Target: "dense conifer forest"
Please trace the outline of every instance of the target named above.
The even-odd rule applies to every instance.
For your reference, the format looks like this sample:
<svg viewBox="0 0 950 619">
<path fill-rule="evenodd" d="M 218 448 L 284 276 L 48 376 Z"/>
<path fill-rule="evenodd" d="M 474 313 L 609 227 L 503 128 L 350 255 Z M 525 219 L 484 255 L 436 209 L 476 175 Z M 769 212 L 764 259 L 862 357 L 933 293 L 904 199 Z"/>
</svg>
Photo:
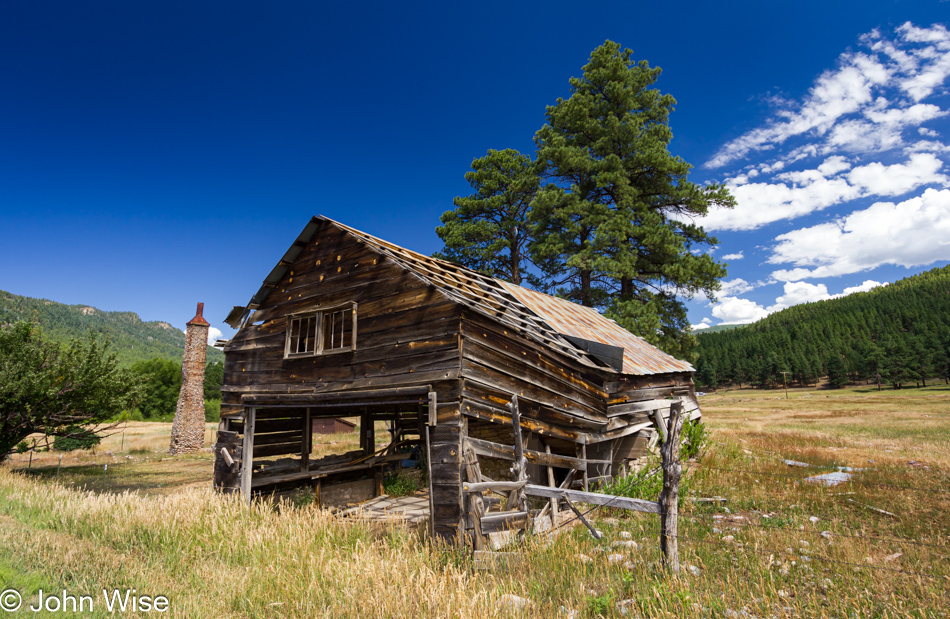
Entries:
<svg viewBox="0 0 950 619">
<path fill-rule="evenodd" d="M 13 323 L 22 320 L 39 324 L 46 336 L 55 341 L 63 342 L 72 338 L 85 337 L 90 331 L 109 340 L 121 367 L 128 367 L 136 362 L 159 358 L 181 362 L 185 339 L 184 333 L 168 323 L 156 321 L 143 322 L 135 312 L 108 312 L 82 305 L 67 305 L 48 300 L 27 297 L 0 291 L 0 325 Z M 223 362 L 223 353 L 209 346 L 208 351 L 208 362 Z"/>
<path fill-rule="evenodd" d="M 819 378 L 826 377 L 828 386 L 839 387 L 851 382 L 880 383 L 898 388 L 909 385 L 921 385 L 936 379 L 947 381 L 950 376 L 950 270 L 949 266 L 931 270 L 875 289 L 841 298 L 803 304 L 780 311 L 748 326 L 698 335 L 697 386 L 710 389 L 727 384 L 743 386 L 779 386 L 783 384 L 783 372 L 787 372 L 788 385 L 815 386 Z"/>
</svg>

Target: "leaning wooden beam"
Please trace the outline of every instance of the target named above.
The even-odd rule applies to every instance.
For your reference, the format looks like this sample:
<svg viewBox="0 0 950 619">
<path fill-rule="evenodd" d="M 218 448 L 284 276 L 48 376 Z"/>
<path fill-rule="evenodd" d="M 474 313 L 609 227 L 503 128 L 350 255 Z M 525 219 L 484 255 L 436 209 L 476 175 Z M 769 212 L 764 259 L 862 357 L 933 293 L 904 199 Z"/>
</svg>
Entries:
<svg viewBox="0 0 950 619">
<path fill-rule="evenodd" d="M 510 403 L 508 406 L 511 412 L 513 433 L 514 437 L 514 465 L 512 469 L 512 479 L 515 481 L 526 481 L 526 466 L 527 462 L 524 455 L 523 440 L 520 422 L 520 414 L 517 395 L 513 395 Z M 522 488 L 514 488 L 505 504 L 511 508 L 525 509 L 525 500 Z"/>
<path fill-rule="evenodd" d="M 660 448 L 663 471 L 663 488 L 659 498 L 661 521 L 660 541 L 666 564 L 674 574 L 679 574 L 678 544 L 677 546 L 678 488 L 681 475 L 681 468 L 679 459 L 680 435 L 684 420 L 682 402 L 677 401 L 671 406 L 669 424 L 666 429 L 666 439 Z"/>
<path fill-rule="evenodd" d="M 253 464 L 253 453 L 254 433 L 256 413 L 256 408 L 252 406 L 246 409 L 243 437 L 243 450 L 241 468 L 241 489 L 243 497 L 246 503 L 250 505 L 252 489 L 251 487 Z"/>
<path fill-rule="evenodd" d="M 599 540 L 603 535 L 593 527 L 590 523 L 569 498 L 565 496 L 564 499 L 567 504 L 577 517 L 591 532 L 594 538 Z"/>
<path fill-rule="evenodd" d="M 667 441 L 668 431 L 666 426 L 666 422 L 663 417 L 661 410 L 656 410 L 651 413 L 655 422 L 655 425 L 660 435 L 661 439 L 665 442 Z"/>
<path fill-rule="evenodd" d="M 661 510 L 659 503 L 625 497 L 573 490 L 529 484 L 524 487 L 525 495 L 543 497 L 568 498 L 575 503 L 584 503 L 614 507 L 635 511 L 660 514 Z"/>
</svg>

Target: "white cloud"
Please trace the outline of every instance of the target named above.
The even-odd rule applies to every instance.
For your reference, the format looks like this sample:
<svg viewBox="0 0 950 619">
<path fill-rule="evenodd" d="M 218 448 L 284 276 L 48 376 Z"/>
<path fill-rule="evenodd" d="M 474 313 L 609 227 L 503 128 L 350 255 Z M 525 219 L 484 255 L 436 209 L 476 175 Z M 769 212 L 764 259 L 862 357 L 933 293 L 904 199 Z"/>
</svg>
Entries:
<svg viewBox="0 0 950 619">
<path fill-rule="evenodd" d="M 743 251 L 739 251 L 738 253 L 728 254 L 722 256 L 722 260 L 739 260 L 744 258 Z"/>
<path fill-rule="evenodd" d="M 747 282 L 741 278 L 737 278 L 735 279 L 721 282 L 721 293 L 724 295 L 732 295 L 741 294 L 753 290 L 756 286 Z"/>
<path fill-rule="evenodd" d="M 790 264 L 797 268 L 775 271 L 771 275 L 781 281 L 797 281 L 805 278 L 826 277 L 860 272 L 888 264 L 910 267 L 926 265 L 937 261 L 950 259 L 950 190 L 928 189 L 920 196 L 898 203 L 878 202 L 866 209 L 853 212 L 840 220 L 797 230 L 777 236 L 778 243 L 767 262 L 774 264 Z"/>
<path fill-rule="evenodd" d="M 213 345 L 218 339 L 222 337 L 223 333 L 220 329 L 213 327 L 209 327 L 208 334 L 208 345 Z"/>
<path fill-rule="evenodd" d="M 937 106 L 920 102 L 934 93 L 950 76 L 950 33 L 942 24 L 921 29 L 908 22 L 898 28 L 891 39 L 885 38 L 876 30 L 859 38 L 866 51 L 848 51 L 839 56 L 836 68 L 826 71 L 816 79 L 812 87 L 800 102 L 779 100 L 781 106 L 764 126 L 752 130 L 725 144 L 704 166 L 708 168 L 718 168 L 753 153 L 771 150 L 798 136 L 818 141 L 810 146 L 812 154 L 829 154 L 839 150 L 850 152 L 869 152 L 886 150 L 902 146 L 902 133 L 906 129 L 948 113 Z M 808 150 L 794 149 L 784 160 L 788 164 L 810 154 Z"/>
<path fill-rule="evenodd" d="M 862 195 L 894 196 L 903 194 L 922 185 L 939 183 L 946 184 L 949 179 L 938 171 L 943 167 L 943 162 L 930 153 L 916 153 L 911 155 L 907 163 L 887 166 L 876 162 L 854 169 L 847 176 L 851 184 L 860 188 Z"/>
<path fill-rule="evenodd" d="M 724 297 L 711 307 L 713 316 L 720 319 L 722 324 L 747 324 L 761 319 L 772 313 L 803 303 L 813 302 L 843 297 L 853 293 L 865 291 L 888 284 L 867 280 L 858 286 L 845 288 L 842 293 L 831 295 L 825 284 L 811 284 L 806 282 L 794 281 L 785 282 L 783 286 L 783 294 L 776 298 L 773 305 L 766 307 L 751 300 L 730 296 Z M 708 328 L 710 321 L 705 317 L 699 325 L 691 325 L 694 330 Z"/>
<path fill-rule="evenodd" d="M 922 136 L 927 137 L 933 137 L 935 138 L 940 136 L 939 132 L 930 128 L 920 127 L 917 132 Z"/>
<path fill-rule="evenodd" d="M 888 284 L 870 280 L 866 280 L 858 286 L 845 288 L 843 292 L 839 295 L 834 295 L 837 297 L 841 297 L 860 292 L 865 292 L 877 287 L 884 286 Z"/>
<path fill-rule="evenodd" d="M 768 315 L 770 312 L 754 301 L 733 297 L 722 297 L 719 302 L 712 306 L 712 315 L 720 320 L 722 324 L 745 324 L 754 322 Z"/>
<path fill-rule="evenodd" d="M 774 305 L 768 308 L 768 312 L 770 313 L 796 305 L 803 303 L 824 300 L 832 298 L 824 284 L 811 284 L 804 282 L 786 282 L 784 285 L 784 294 L 778 297 Z"/>
<path fill-rule="evenodd" d="M 704 317 L 700 323 L 691 325 L 692 330 L 700 330 L 708 328 L 711 326 L 711 321 L 708 317 Z"/>
<path fill-rule="evenodd" d="M 853 168 L 844 175 L 832 176 L 845 170 L 843 158 L 833 157 L 826 160 L 817 169 L 785 172 L 775 176 L 780 183 L 753 183 L 737 186 L 727 183 L 736 200 L 736 207 L 730 210 L 722 209 L 713 211 L 700 222 L 709 230 L 752 230 L 776 221 L 795 218 L 861 197 L 899 195 L 925 185 L 950 183 L 950 179 L 940 172 L 944 163 L 931 153 L 912 153 L 906 162 L 887 165 L 876 162 Z"/>
</svg>

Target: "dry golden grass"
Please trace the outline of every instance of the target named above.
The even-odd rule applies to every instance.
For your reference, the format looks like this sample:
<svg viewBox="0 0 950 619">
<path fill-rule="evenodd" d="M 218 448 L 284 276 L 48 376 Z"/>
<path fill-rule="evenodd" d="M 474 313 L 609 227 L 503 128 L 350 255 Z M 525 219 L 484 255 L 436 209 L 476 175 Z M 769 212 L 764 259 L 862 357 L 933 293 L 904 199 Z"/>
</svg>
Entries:
<svg viewBox="0 0 950 619">
<path fill-rule="evenodd" d="M 688 497 L 727 496 L 726 506 L 684 500 L 680 522 L 681 561 L 700 570 L 672 577 L 664 571 L 657 541 L 657 517 L 595 511 L 591 515 L 606 535 L 595 542 L 581 526 L 555 537 L 531 536 L 515 552 L 523 558 L 522 566 L 509 572 L 478 572 L 466 550 L 432 543 L 416 531 L 339 520 L 318 509 L 259 501 L 252 508 L 210 491 L 211 453 L 185 457 L 120 453 L 80 456 L 110 461 L 65 461 L 57 481 L 54 464 L 25 475 L 21 465 L 0 468 L 0 580 L 30 596 L 38 589 L 96 593 L 104 587 L 133 587 L 144 593 L 169 595 L 175 617 L 556 617 L 639 616 L 643 617 L 722 616 L 793 617 L 946 617 L 950 572 L 950 448 L 950 391 L 935 388 L 895 394 L 814 392 L 811 399 L 778 401 L 779 392 L 742 391 L 703 398 L 705 419 L 713 430 L 709 451 L 688 469 L 683 490 Z M 837 464 L 868 468 L 851 482 L 832 488 L 801 482 L 803 478 Z M 531 601 L 522 613 L 509 612 L 502 603 L 508 593 Z M 347 451 L 355 435 L 329 437 L 333 452 Z M 611 547 L 629 532 L 640 548 Z M 783 465 L 783 457 L 819 465 L 807 469 Z M 166 448 L 146 427 L 138 439 Z M 891 517 L 869 510 L 868 505 L 894 513 Z"/>
</svg>

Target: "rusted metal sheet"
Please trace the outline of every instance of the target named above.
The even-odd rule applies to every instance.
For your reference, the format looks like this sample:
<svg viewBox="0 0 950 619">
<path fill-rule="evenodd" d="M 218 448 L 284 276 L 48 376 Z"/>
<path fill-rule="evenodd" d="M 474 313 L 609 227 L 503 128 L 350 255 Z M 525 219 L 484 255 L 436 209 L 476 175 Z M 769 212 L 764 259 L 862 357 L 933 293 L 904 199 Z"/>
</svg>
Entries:
<svg viewBox="0 0 950 619">
<path fill-rule="evenodd" d="M 499 282 L 513 295 L 560 333 L 623 348 L 623 373 L 640 375 L 695 371 L 689 363 L 677 359 L 661 351 L 602 315 L 594 309 L 530 290 L 504 282 Z"/>
</svg>

